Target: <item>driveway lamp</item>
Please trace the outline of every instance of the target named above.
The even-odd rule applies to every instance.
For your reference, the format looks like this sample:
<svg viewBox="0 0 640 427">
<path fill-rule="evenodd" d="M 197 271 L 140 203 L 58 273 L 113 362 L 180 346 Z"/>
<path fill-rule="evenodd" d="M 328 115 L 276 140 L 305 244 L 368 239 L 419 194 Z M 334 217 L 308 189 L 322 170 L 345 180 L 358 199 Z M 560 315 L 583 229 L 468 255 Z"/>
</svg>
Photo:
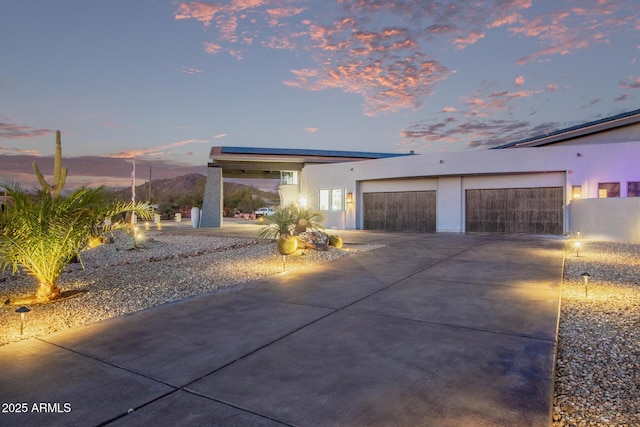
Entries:
<svg viewBox="0 0 640 427">
<path fill-rule="evenodd" d="M 583 277 L 585 286 L 585 297 L 588 298 L 588 280 L 591 275 L 587 272 L 585 272 L 581 274 L 581 277 Z"/>
<path fill-rule="evenodd" d="M 23 335 L 24 325 L 24 319 L 25 313 L 27 313 L 31 311 L 31 310 L 24 306 L 20 306 L 15 312 L 20 314 L 21 322 L 20 331 L 20 335 Z"/>
</svg>

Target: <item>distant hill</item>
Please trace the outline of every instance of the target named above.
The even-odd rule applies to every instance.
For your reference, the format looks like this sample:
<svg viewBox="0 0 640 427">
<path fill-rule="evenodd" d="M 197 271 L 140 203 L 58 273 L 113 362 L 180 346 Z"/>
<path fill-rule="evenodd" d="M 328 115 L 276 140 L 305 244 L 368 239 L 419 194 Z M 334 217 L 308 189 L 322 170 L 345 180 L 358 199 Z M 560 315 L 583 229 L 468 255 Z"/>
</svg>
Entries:
<svg viewBox="0 0 640 427">
<path fill-rule="evenodd" d="M 192 173 L 173 178 L 153 180 L 151 182 L 151 198 L 154 203 L 170 201 L 177 202 L 183 194 L 196 193 L 202 197 L 206 182 L 206 176 L 201 174 Z M 257 192 L 260 197 L 275 204 L 279 199 L 277 192 L 267 192 L 245 184 L 224 181 L 223 192 L 224 197 L 242 188 L 250 188 Z M 149 195 L 149 182 L 145 181 L 144 183 L 136 186 L 136 200 L 147 200 Z M 131 196 L 131 192 L 130 187 L 114 190 L 117 198 L 121 200 L 130 200 Z"/>
</svg>

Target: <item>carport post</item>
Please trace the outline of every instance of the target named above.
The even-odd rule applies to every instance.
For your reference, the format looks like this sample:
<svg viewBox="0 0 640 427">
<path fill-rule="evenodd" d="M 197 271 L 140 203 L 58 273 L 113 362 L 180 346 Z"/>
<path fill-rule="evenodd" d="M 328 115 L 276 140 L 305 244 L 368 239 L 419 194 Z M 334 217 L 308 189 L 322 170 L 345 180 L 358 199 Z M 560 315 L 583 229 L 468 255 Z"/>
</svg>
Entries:
<svg viewBox="0 0 640 427">
<path fill-rule="evenodd" d="M 208 166 L 208 171 L 204 194 L 200 227 L 205 228 L 218 228 L 222 227 L 223 197 L 223 191 L 222 168 L 215 166 L 210 163 Z"/>
</svg>

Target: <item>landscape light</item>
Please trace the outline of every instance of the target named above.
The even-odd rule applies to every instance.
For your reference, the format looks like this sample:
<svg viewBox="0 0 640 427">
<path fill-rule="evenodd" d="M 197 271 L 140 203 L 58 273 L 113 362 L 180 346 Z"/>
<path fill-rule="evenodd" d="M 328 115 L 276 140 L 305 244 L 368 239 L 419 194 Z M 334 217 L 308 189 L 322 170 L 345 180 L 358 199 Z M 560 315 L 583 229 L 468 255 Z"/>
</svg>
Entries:
<svg viewBox="0 0 640 427">
<path fill-rule="evenodd" d="M 20 335 L 23 335 L 24 325 L 24 319 L 25 313 L 27 313 L 31 311 L 31 310 L 24 306 L 20 306 L 15 312 L 20 314 L 21 321 L 20 330 Z"/>
<path fill-rule="evenodd" d="M 579 241 L 576 241 L 575 244 L 576 253 L 576 257 L 579 257 L 579 253 L 580 245 L 581 245 Z"/>
<path fill-rule="evenodd" d="M 588 298 L 588 280 L 591 275 L 587 272 L 585 272 L 580 275 L 584 278 L 585 290 L 585 297 Z"/>
</svg>

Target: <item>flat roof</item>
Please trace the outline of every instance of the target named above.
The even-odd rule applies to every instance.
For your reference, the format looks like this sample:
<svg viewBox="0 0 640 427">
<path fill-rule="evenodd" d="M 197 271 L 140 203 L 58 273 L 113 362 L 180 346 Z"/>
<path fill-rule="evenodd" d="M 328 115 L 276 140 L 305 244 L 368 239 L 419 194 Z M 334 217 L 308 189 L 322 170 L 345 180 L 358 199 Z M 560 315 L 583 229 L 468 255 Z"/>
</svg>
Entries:
<svg viewBox="0 0 640 427">
<path fill-rule="evenodd" d="M 305 165 L 349 162 L 405 156 L 414 154 L 413 152 L 407 153 L 388 153 L 309 149 L 247 147 L 215 146 L 210 151 L 211 162 L 208 167 L 217 167 L 223 169 L 223 177 L 246 178 L 280 178 L 280 171 L 301 171 Z"/>
<path fill-rule="evenodd" d="M 414 153 L 391 153 L 369 152 L 346 151 L 311 149 L 285 148 L 242 147 L 222 146 L 220 147 L 213 147 L 211 151 L 212 156 L 218 154 L 242 154 L 253 155 L 276 156 L 320 157 L 357 158 L 368 159 L 388 158 L 409 155 Z"/>
<path fill-rule="evenodd" d="M 492 149 L 515 148 L 519 146 L 541 146 L 560 142 L 586 135 L 605 131 L 612 128 L 625 126 L 640 122 L 640 109 L 628 112 L 585 123 L 536 136 L 505 144 L 490 148 Z"/>
</svg>

